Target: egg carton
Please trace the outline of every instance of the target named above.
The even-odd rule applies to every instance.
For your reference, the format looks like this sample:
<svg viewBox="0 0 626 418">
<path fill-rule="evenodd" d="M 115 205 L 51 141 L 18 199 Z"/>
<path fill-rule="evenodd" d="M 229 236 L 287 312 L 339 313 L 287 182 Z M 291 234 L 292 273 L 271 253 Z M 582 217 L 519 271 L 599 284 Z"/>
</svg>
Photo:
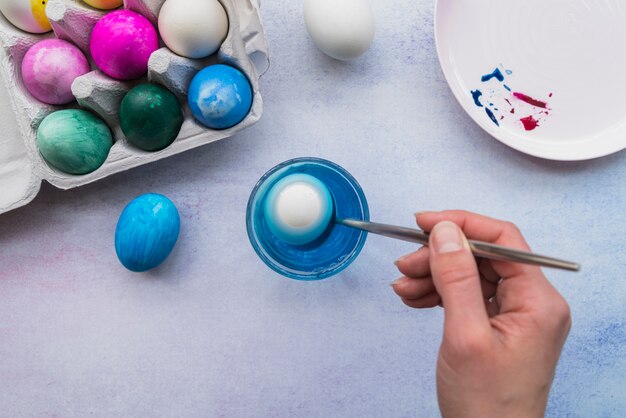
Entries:
<svg viewBox="0 0 626 418">
<path fill-rule="evenodd" d="M 268 50 L 257 0 L 220 0 L 229 17 L 229 31 L 226 39 L 217 53 L 205 59 L 196 60 L 180 57 L 163 46 L 151 55 L 147 77 L 129 82 L 111 79 L 98 70 L 90 59 L 93 71 L 76 79 L 71 87 L 77 103 L 66 106 L 51 106 L 39 102 L 28 93 L 21 79 L 21 63 L 27 50 L 39 40 L 56 37 L 75 43 L 89 58 L 89 37 L 94 24 L 107 12 L 93 9 L 79 0 L 49 0 L 46 11 L 54 32 L 41 35 L 32 35 L 15 28 L 0 13 L 0 68 L 16 117 L 21 137 L 0 136 L 0 214 L 24 205 L 34 199 L 40 189 L 42 179 L 61 189 L 75 188 L 126 170 L 168 157 L 196 147 L 229 137 L 257 122 L 262 115 L 263 103 L 259 88 L 259 78 L 269 67 Z M 38 126 L 47 115 L 62 108 L 80 108 L 90 109 L 105 120 L 111 129 L 115 142 L 104 164 L 95 172 L 85 175 L 72 175 L 64 173 L 48 165 L 37 149 L 36 136 Z M 120 127 L 118 113 L 121 101 L 126 92 L 134 86 L 146 82 L 161 84 L 174 93 L 183 105 L 185 119 L 178 137 L 169 147 L 157 152 L 142 151 L 129 144 Z M 251 111 L 244 120 L 234 127 L 224 130 L 210 130 L 193 119 L 186 101 L 187 88 L 194 75 L 205 66 L 216 63 L 230 64 L 242 70 L 251 82 L 254 94 Z M 165 0 L 125 0 L 123 7 L 142 14 L 157 27 L 158 12 Z"/>
</svg>

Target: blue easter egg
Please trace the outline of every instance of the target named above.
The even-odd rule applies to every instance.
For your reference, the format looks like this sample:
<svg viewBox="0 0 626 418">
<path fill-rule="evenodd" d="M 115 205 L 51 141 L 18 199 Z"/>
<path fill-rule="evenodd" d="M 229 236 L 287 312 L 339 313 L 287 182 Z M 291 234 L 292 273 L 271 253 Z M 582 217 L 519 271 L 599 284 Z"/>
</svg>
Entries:
<svg viewBox="0 0 626 418">
<path fill-rule="evenodd" d="M 244 74 L 236 68 L 226 65 L 219 64 L 209 66 L 198 72 L 192 80 L 188 92 L 188 101 L 192 114 L 199 122 L 212 129 L 227 129 L 240 123 L 248 114 L 252 106 L 253 94 L 250 83 Z"/>
<path fill-rule="evenodd" d="M 120 262 L 128 269 L 135 272 L 142 272 L 150 270 L 161 264 L 169 256 L 175 245 L 180 231 L 180 219 L 178 211 L 173 202 L 163 195 L 157 194 L 144 194 L 132 200 L 123 211 L 118 221 L 115 236 L 115 249 Z"/>
</svg>

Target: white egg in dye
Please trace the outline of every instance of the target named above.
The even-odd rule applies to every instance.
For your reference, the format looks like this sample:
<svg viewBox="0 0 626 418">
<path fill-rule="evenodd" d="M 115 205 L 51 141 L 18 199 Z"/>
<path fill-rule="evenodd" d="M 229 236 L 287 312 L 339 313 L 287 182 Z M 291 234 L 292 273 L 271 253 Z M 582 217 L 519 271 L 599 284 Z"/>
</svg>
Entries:
<svg viewBox="0 0 626 418">
<path fill-rule="evenodd" d="M 218 0 L 167 0 L 160 9 L 158 24 L 159 32 L 164 42 L 170 50 L 181 56 L 194 59 L 204 58 L 218 51 L 228 34 L 229 24 L 228 16 L 224 8 Z"/>
<path fill-rule="evenodd" d="M 369 49 L 374 37 L 375 29 L 373 12 L 368 0 L 304 0 L 304 17 L 307 29 L 317 47 L 323 52 L 333 58 L 346 61 L 359 57 Z"/>
<path fill-rule="evenodd" d="M 0 0 L 0 11 L 9 22 L 20 29 L 27 32 L 36 34 L 48 32 L 52 29 L 45 12 L 45 10 L 48 0 Z"/>
<path fill-rule="evenodd" d="M 264 206 L 264 214 L 266 223 L 271 232 L 279 239 L 293 245 L 303 245 L 313 242 L 325 233 L 328 229 L 334 214 L 332 197 L 326 186 L 319 179 L 307 174 L 293 174 L 287 176 L 276 183 L 269 192 L 266 198 Z"/>
</svg>

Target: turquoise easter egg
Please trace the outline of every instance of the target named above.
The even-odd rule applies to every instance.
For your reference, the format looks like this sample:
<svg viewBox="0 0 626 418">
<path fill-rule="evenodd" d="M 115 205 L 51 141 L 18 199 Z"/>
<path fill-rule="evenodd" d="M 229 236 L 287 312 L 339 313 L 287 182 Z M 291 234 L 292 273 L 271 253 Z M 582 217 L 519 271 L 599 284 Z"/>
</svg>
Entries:
<svg viewBox="0 0 626 418">
<path fill-rule="evenodd" d="M 47 116 L 41 123 L 37 132 L 37 145 L 42 156 L 50 165 L 65 173 L 81 175 L 92 172 L 99 168 L 105 161 L 113 144 L 113 138 L 110 130 L 104 121 L 88 111 L 76 109 L 67 109 L 54 112 Z"/>
<path fill-rule="evenodd" d="M 163 195 L 157 194 L 144 194 L 132 200 L 123 211 L 118 221 L 115 236 L 115 248 L 119 261 L 129 270 L 136 272 L 144 272 L 157 267 L 169 256 L 177 241 L 180 229 L 180 219 L 178 211 L 173 202 Z"/>
</svg>

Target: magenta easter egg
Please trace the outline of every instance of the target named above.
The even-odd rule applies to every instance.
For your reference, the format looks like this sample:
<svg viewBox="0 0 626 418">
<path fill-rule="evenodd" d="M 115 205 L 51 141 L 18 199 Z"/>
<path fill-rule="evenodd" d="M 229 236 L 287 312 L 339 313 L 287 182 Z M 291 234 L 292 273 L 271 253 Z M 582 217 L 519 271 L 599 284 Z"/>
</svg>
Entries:
<svg viewBox="0 0 626 418">
<path fill-rule="evenodd" d="M 90 68 L 87 59 L 80 49 L 66 41 L 58 39 L 47 39 L 37 43 L 28 50 L 23 59 L 21 69 L 23 82 L 26 88 L 36 99 L 47 104 L 58 105 L 66 104 L 75 100 L 71 90 L 71 85 L 76 78 L 89 72 Z"/>
<path fill-rule="evenodd" d="M 92 32 L 90 42 L 90 51 L 95 63 L 100 70 L 112 78 L 123 80 L 139 79 L 147 73 L 148 61 L 152 53 L 158 49 L 158 37 L 155 27 L 143 16 L 129 10 L 117 10 L 106 15 L 96 23 Z"/>
</svg>

